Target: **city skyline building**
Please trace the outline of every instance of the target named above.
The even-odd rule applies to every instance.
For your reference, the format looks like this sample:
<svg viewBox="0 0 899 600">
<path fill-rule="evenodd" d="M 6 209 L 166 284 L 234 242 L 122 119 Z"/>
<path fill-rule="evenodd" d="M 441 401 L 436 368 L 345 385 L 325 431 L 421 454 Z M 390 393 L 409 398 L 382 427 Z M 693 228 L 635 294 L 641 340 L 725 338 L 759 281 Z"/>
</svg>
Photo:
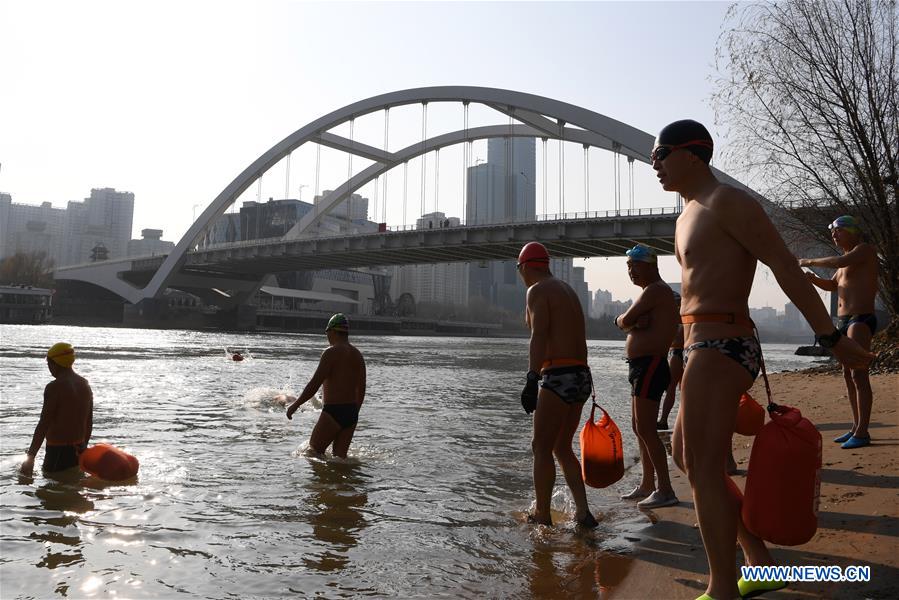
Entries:
<svg viewBox="0 0 899 600">
<path fill-rule="evenodd" d="M 410 293 L 417 303 L 434 303 L 467 306 L 469 301 L 468 286 L 468 263 L 456 262 L 452 263 L 442 263 L 394 266 L 389 269 L 392 275 L 390 293 L 395 302 L 403 293 Z M 447 217 L 445 213 L 437 211 L 424 215 L 416 221 L 416 229 L 437 229 L 461 226 L 459 217 Z"/>
<path fill-rule="evenodd" d="M 0 258 L 20 252 L 44 252 L 58 267 L 90 262 L 93 248 L 102 245 L 107 249 L 109 258 L 123 258 L 127 256 L 133 223 L 134 194 L 130 192 L 121 192 L 111 188 L 93 188 L 89 197 L 81 201 L 69 201 L 65 209 L 52 207 L 51 203 L 45 202 L 38 206 L 34 205 L 13 203 L 10 194 L 0 194 Z"/>
</svg>

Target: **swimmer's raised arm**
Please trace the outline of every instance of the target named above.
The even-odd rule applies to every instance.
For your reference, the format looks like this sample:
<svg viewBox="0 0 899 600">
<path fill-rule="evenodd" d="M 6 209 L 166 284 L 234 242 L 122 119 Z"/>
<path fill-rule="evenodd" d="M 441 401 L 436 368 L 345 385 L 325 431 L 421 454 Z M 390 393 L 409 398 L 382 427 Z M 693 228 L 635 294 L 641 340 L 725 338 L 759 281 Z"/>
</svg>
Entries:
<svg viewBox="0 0 899 600">
<path fill-rule="evenodd" d="M 806 278 L 814 285 L 825 291 L 832 292 L 838 290 L 838 285 L 835 279 L 825 279 L 818 276 L 811 272 L 805 272 Z"/>
<path fill-rule="evenodd" d="M 770 268 L 783 291 L 803 314 L 816 335 L 830 334 L 834 329 L 833 322 L 825 307 L 787 246 L 760 204 L 743 191 L 723 185 L 721 190 L 710 206 L 722 227 L 752 255 Z"/>
<path fill-rule="evenodd" d="M 323 351 L 318 367 L 309 382 L 295 402 L 290 405 L 287 409 L 287 418 L 292 420 L 292 416 L 301 405 L 314 396 L 330 373 L 333 361 L 333 349 L 329 347 Z"/>
<path fill-rule="evenodd" d="M 710 206 L 722 227 L 752 255 L 771 268 L 780 287 L 801 312 L 817 337 L 832 335 L 837 337 L 835 344 L 831 349 L 835 358 L 850 368 L 865 368 L 875 356 L 845 336 L 839 336 L 825 306 L 784 241 L 758 202 L 742 191 L 722 185 L 723 190 Z"/>
<path fill-rule="evenodd" d="M 820 258 L 806 259 L 799 259 L 799 265 L 807 267 L 815 266 L 829 268 L 840 268 L 856 264 L 862 264 L 870 259 L 871 254 L 875 252 L 872 246 L 863 243 L 857 245 L 851 250 L 844 254 Z"/>
</svg>

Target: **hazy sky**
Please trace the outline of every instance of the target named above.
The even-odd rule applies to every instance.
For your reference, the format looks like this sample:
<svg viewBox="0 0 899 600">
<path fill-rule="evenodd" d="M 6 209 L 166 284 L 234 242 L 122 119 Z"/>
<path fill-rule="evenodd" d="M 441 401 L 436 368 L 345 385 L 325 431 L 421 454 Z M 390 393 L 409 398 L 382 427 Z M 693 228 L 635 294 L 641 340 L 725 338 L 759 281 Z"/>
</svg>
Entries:
<svg viewBox="0 0 899 600">
<path fill-rule="evenodd" d="M 381 93 L 434 85 L 476 85 L 528 92 L 579 105 L 653 133 L 675 119 L 694 118 L 707 124 L 718 138 L 710 103 L 716 41 L 729 4 L 716 2 L 343 3 L 190 1 L 186 2 L 20 2 L 0 1 L 0 190 L 12 194 L 15 203 L 58 205 L 88 196 L 92 187 L 110 187 L 135 193 L 134 231 L 161 227 L 165 239 L 177 241 L 192 221 L 232 179 L 261 154 L 302 125 L 343 106 Z M 315 175 L 311 146 L 292 156 L 289 183 L 283 166 L 274 167 L 263 180 L 262 198 L 291 196 L 311 200 Z M 461 149 L 442 153 L 439 191 L 427 190 L 425 204 L 461 216 Z M 610 289 L 617 300 L 635 295 L 622 259 L 591 259 L 574 263 L 586 267 L 591 289 Z M 594 150 L 590 155 L 590 210 L 612 209 L 612 154 Z M 565 210 L 584 210 L 583 153 L 569 147 L 566 151 Z M 674 206 L 674 198 L 660 190 L 648 166 L 636 165 L 635 206 Z M 421 134 L 420 108 L 391 112 L 391 150 Z M 786 300 L 765 268 L 760 270 L 750 301 L 752 306 L 771 305 L 781 309 Z M 460 106 L 429 106 L 428 134 L 463 127 Z M 347 160 L 324 156 L 319 189 L 335 185 L 347 176 Z M 355 138 L 381 147 L 381 115 L 357 122 Z M 388 179 L 388 223 L 404 222 L 397 192 L 403 185 L 395 172 Z M 680 273 L 672 256 L 661 260 L 663 278 L 678 281 Z M 559 204 L 557 182 L 547 173 L 549 213 Z M 414 180 L 408 202 L 418 209 L 421 193 Z M 542 184 L 537 182 L 538 212 L 542 212 Z M 475 144 L 475 157 L 487 158 L 483 145 Z M 558 151 L 550 141 L 550 172 Z M 257 199 L 255 184 L 241 200 Z M 353 173 L 367 164 L 354 158 Z M 419 215 L 410 208 L 405 223 Z M 361 191 L 373 199 L 373 185 Z M 433 155 L 427 171 L 433 182 Z"/>
</svg>

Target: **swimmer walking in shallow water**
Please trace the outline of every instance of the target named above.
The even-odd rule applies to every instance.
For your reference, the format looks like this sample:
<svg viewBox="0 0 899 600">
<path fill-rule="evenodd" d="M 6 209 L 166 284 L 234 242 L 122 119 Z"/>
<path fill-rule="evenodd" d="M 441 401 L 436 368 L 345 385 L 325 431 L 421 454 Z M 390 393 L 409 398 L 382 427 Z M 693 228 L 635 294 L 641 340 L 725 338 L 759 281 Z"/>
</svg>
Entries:
<svg viewBox="0 0 899 600">
<path fill-rule="evenodd" d="M 42 467 L 43 472 L 56 472 L 76 467 L 79 463 L 79 456 L 86 448 L 92 434 L 93 416 L 93 397 L 92 390 L 87 380 L 76 373 L 72 367 L 76 357 L 74 348 L 69 343 L 57 343 L 48 350 L 46 357 L 47 366 L 54 380 L 45 387 L 43 406 L 26 459 L 20 467 L 20 473 L 31 477 L 36 454 L 46 438 L 45 456 Z"/>
<path fill-rule="evenodd" d="M 310 449 L 322 455 L 331 445 L 333 456 L 345 459 L 354 433 L 366 389 L 366 369 L 365 362 L 359 350 L 349 342 L 349 323 L 345 315 L 338 313 L 331 317 L 326 328 L 326 334 L 330 345 L 323 352 L 317 369 L 299 397 L 287 408 L 286 415 L 289 420 L 300 406 L 315 395 L 319 388 L 323 386 L 323 407 L 319 419 L 312 432 L 309 443 Z"/>
<path fill-rule="evenodd" d="M 522 405 L 527 414 L 534 413 L 532 449 L 534 454 L 533 473 L 537 508 L 528 521 L 552 526 L 550 507 L 556 471 L 554 457 L 560 465 L 576 506 L 575 519 L 579 526 L 590 528 L 598 526 L 588 507 L 581 466 L 572 449 L 572 439 L 579 426 L 583 404 L 592 393 L 592 379 L 587 362 L 587 352 L 583 311 L 576 294 L 570 286 L 553 276 L 549 269 L 549 255 L 544 245 L 531 241 L 521 250 L 517 267 L 520 277 L 528 288 L 526 298 L 526 321 L 531 330 L 526 384 L 521 396 Z"/>
</svg>

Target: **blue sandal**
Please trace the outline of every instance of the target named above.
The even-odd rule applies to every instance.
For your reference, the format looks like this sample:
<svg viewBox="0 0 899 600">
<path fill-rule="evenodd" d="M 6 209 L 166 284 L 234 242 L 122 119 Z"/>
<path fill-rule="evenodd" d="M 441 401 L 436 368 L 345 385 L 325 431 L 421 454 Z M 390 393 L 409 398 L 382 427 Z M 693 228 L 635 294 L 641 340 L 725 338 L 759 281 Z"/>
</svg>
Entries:
<svg viewBox="0 0 899 600">
<path fill-rule="evenodd" d="M 833 442 L 842 444 L 843 443 L 847 441 L 853 436 L 853 433 L 854 432 L 850 431 L 833 439 Z"/>
<path fill-rule="evenodd" d="M 854 449 L 859 448 L 870 445 L 871 439 L 869 435 L 864 437 L 860 437 L 853 435 L 844 443 L 841 446 L 842 449 Z"/>
</svg>

